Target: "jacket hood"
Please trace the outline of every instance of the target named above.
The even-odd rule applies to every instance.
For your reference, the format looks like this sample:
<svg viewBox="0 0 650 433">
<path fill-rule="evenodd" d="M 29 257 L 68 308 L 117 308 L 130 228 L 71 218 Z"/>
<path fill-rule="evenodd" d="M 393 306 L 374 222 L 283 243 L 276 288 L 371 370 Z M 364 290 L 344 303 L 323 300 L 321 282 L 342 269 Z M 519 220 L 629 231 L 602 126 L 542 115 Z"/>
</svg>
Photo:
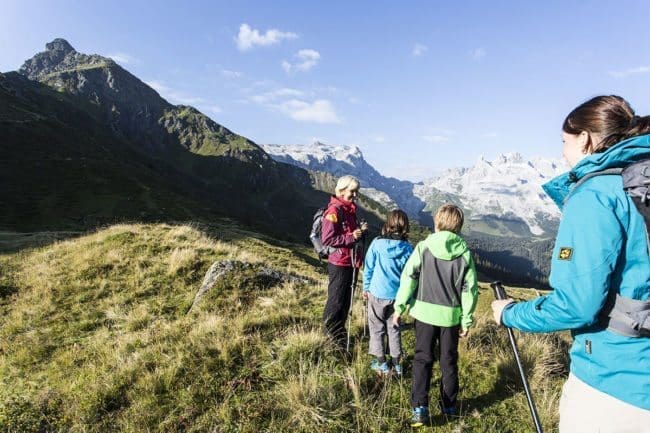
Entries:
<svg viewBox="0 0 650 433">
<path fill-rule="evenodd" d="M 345 208 L 354 212 L 356 211 L 356 204 L 351 201 L 347 201 L 334 195 L 331 195 L 329 204 L 328 206 L 334 205 L 340 207 Z"/>
<path fill-rule="evenodd" d="M 445 260 L 452 260 L 464 254 L 468 249 L 466 241 L 456 234 L 448 231 L 441 231 L 429 235 L 426 241 L 427 247 L 435 257 Z"/>
<path fill-rule="evenodd" d="M 393 259 L 407 255 L 412 251 L 412 248 L 408 241 L 403 240 L 382 238 L 378 238 L 374 241 L 376 244 L 376 248 L 384 253 L 388 258 Z"/>
<path fill-rule="evenodd" d="M 569 171 L 556 177 L 542 186 L 544 190 L 554 201 L 561 210 L 564 201 L 571 191 L 576 182 L 588 174 L 599 171 L 612 168 L 622 168 L 632 163 L 643 159 L 650 158 L 650 135 L 642 135 L 625 140 L 616 144 L 604 152 L 589 155 L 580 161 Z"/>
</svg>

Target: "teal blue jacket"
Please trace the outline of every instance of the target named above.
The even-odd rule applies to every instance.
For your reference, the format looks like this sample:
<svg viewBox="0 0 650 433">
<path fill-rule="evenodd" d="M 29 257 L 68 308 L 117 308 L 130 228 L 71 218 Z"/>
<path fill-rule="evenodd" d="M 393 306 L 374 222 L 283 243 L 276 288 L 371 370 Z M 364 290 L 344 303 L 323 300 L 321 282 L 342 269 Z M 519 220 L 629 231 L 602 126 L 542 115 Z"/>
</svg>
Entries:
<svg viewBox="0 0 650 433">
<path fill-rule="evenodd" d="M 394 300 L 400 284 L 400 278 L 403 268 L 414 249 L 409 242 L 405 240 L 384 238 L 376 238 L 371 244 L 366 254 L 364 263 L 363 290 L 368 291 L 376 298 L 388 300 Z"/>
<path fill-rule="evenodd" d="M 544 185 L 545 192 L 561 207 L 563 214 L 553 252 L 549 282 L 554 290 L 548 295 L 526 302 L 512 304 L 503 311 L 502 319 L 503 325 L 529 332 L 547 332 L 571 329 L 574 341 L 570 350 L 571 372 L 581 380 L 596 389 L 635 406 L 650 410 L 650 338 L 635 338 L 622 336 L 606 330 L 600 317 L 609 294 L 616 293 L 629 298 L 647 300 L 650 295 L 650 263 L 649 248 L 644 220 L 622 188 L 622 178 L 618 175 L 606 175 L 594 176 L 575 188 L 575 182 L 589 173 L 611 168 L 625 166 L 634 161 L 650 158 L 650 135 L 643 135 L 620 142 L 603 153 L 589 155 L 578 163 L 570 172 L 561 175 Z"/>
</svg>

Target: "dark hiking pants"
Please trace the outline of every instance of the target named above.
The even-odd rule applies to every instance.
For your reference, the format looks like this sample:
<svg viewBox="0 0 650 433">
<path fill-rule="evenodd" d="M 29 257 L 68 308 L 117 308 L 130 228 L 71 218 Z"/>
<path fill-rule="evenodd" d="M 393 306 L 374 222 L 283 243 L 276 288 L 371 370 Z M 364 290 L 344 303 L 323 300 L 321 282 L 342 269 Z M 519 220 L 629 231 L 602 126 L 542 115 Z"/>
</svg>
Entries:
<svg viewBox="0 0 650 433">
<path fill-rule="evenodd" d="M 444 408 L 455 407 L 459 388 L 458 377 L 458 354 L 459 326 L 449 327 L 441 327 L 431 325 L 415 320 L 415 354 L 412 367 L 413 377 L 411 395 L 411 402 L 413 407 L 429 405 L 429 394 L 434 358 L 434 349 L 438 343 L 438 352 L 442 379 L 440 386 L 440 402 Z"/>
<path fill-rule="evenodd" d="M 329 284 L 328 287 L 328 296 L 323 315 L 323 320 L 326 330 L 335 340 L 339 346 L 345 348 L 346 342 L 346 331 L 345 324 L 350 306 L 351 300 L 351 290 L 353 274 L 353 267 L 338 266 L 328 263 Z"/>
</svg>

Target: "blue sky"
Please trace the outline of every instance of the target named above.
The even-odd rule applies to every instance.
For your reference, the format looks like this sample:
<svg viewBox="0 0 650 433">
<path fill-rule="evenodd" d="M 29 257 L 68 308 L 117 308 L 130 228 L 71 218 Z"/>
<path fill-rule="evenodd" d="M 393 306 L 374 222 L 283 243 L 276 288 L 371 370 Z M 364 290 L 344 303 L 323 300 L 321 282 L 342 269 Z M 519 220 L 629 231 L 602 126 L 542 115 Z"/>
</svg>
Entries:
<svg viewBox="0 0 650 433">
<path fill-rule="evenodd" d="M 109 1 L 3 1 L 0 19 L 0 71 L 13 71 L 55 37 L 65 37 L 79 52 L 109 55 L 173 103 L 193 105 L 228 128 L 259 143 L 306 144 L 314 140 L 360 147 L 366 159 L 385 175 L 418 181 L 450 167 L 473 165 L 482 154 L 489 160 L 504 152 L 520 152 L 525 158 L 561 156 L 560 127 L 565 115 L 580 102 L 599 94 L 621 94 L 641 115 L 650 114 L 650 62 L 649 1 L 552 1 L 538 2 L 494 1 L 357 1 L 298 2 L 294 1 Z"/>
</svg>

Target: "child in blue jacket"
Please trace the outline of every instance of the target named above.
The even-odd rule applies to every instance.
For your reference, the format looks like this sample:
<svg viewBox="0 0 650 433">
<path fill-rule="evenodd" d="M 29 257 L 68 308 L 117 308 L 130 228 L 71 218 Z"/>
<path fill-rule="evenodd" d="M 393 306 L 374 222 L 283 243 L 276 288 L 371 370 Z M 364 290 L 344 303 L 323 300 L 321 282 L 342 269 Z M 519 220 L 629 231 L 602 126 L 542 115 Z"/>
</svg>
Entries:
<svg viewBox="0 0 650 433">
<path fill-rule="evenodd" d="M 395 297 L 399 287 L 401 272 L 413 250 L 411 244 L 407 241 L 409 230 L 409 221 L 407 215 L 401 210 L 393 210 L 388 215 L 380 236 L 372 242 L 367 252 L 364 264 L 363 297 L 367 300 L 369 335 L 370 333 L 369 354 L 376 357 L 371 364 L 371 368 L 378 373 L 384 375 L 390 373 L 390 366 L 386 359 L 386 350 L 384 339 L 387 335 L 392 366 L 396 374 L 401 375 L 401 336 L 399 328 L 392 325 L 390 319 L 393 314 Z"/>
</svg>

